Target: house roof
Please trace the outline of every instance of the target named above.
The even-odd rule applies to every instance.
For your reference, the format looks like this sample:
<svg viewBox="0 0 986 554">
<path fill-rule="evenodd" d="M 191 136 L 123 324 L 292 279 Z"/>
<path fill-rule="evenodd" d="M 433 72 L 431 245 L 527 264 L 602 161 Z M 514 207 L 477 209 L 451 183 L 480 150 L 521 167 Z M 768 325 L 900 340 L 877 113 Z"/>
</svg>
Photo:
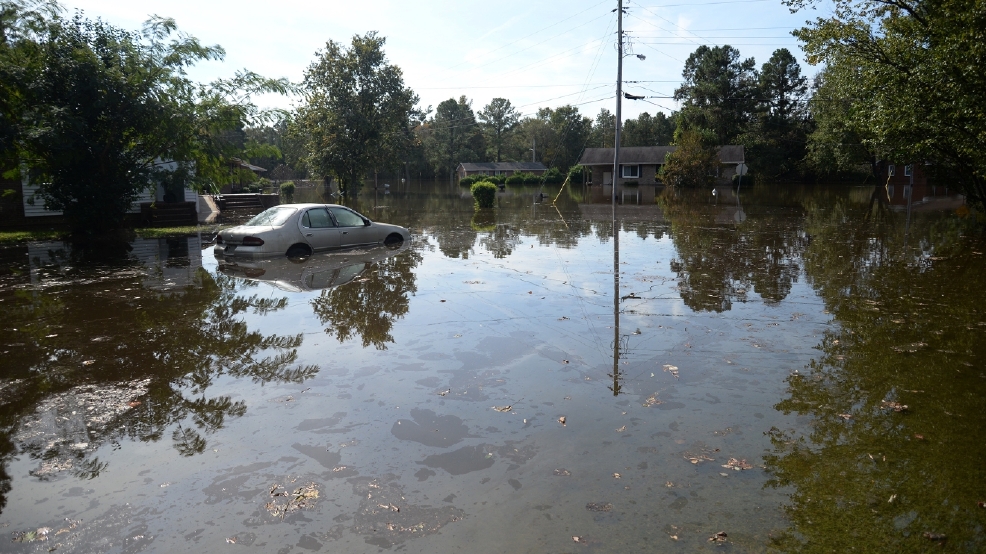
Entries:
<svg viewBox="0 0 986 554">
<path fill-rule="evenodd" d="M 238 158 L 231 158 L 230 164 L 233 166 L 238 167 L 249 170 L 255 172 L 266 172 L 267 169 L 257 166 L 248 163 Z"/>
<path fill-rule="evenodd" d="M 676 150 L 676 146 L 651 146 L 649 147 L 621 147 L 620 152 L 620 164 L 663 164 L 667 154 Z M 599 165 L 612 165 L 614 160 L 614 148 L 586 148 L 578 164 L 590 166 Z M 737 164 L 745 161 L 745 150 L 743 145 L 728 145 L 719 147 L 719 157 L 721 163 L 730 164 Z"/>
<path fill-rule="evenodd" d="M 544 171 L 548 168 L 541 162 L 491 162 L 487 163 L 460 163 L 459 167 L 466 171 L 483 171 L 496 170 L 503 171 L 507 170 L 516 171 L 526 171 L 537 170 Z"/>
</svg>

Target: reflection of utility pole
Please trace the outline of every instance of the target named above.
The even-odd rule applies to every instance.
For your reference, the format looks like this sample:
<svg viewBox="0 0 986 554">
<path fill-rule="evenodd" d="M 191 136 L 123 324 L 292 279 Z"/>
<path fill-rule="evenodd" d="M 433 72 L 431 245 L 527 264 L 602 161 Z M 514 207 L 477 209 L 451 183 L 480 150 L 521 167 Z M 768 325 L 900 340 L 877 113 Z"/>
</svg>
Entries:
<svg viewBox="0 0 986 554">
<path fill-rule="evenodd" d="M 536 138 L 532 138 L 532 150 L 531 148 L 532 154 L 532 163 L 537 161 L 536 160 Z"/>
<path fill-rule="evenodd" d="M 913 191 L 914 175 L 914 167 L 912 163 L 909 171 L 909 183 L 906 189 L 907 201 L 907 210 L 905 226 L 904 245 L 906 249 L 908 236 L 911 213 Z M 905 166 L 905 171 L 907 167 Z"/>
</svg>

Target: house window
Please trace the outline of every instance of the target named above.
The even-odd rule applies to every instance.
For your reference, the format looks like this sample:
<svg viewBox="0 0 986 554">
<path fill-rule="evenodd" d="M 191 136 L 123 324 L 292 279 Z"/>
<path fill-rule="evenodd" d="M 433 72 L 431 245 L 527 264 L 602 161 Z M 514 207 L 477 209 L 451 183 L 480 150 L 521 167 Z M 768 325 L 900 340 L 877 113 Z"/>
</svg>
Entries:
<svg viewBox="0 0 986 554">
<path fill-rule="evenodd" d="M 905 166 L 904 171 L 904 175 L 909 177 L 912 176 L 912 166 L 913 165 L 909 164 Z"/>
<path fill-rule="evenodd" d="M 895 165 L 891 164 L 888 167 L 888 176 L 892 177 L 895 176 Z"/>
<path fill-rule="evenodd" d="M 640 177 L 640 165 L 621 165 L 621 178 L 631 178 L 635 179 Z"/>
</svg>

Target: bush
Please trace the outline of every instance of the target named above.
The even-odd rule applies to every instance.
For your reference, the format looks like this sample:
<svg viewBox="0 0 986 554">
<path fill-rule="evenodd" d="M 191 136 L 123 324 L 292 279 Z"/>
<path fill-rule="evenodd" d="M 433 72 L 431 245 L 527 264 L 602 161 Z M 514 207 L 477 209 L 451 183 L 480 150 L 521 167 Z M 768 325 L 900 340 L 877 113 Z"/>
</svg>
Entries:
<svg viewBox="0 0 986 554">
<path fill-rule="evenodd" d="M 293 200 L 293 195 L 296 189 L 295 184 L 291 181 L 280 184 L 280 193 L 283 198 L 290 204 Z"/>
<path fill-rule="evenodd" d="M 488 181 L 481 181 L 472 185 L 470 190 L 475 202 L 477 208 L 490 208 L 494 207 L 497 188 L 496 184 Z"/>
<path fill-rule="evenodd" d="M 470 175 L 459 180 L 460 186 L 470 186 L 478 182 L 487 181 L 496 184 L 503 184 L 505 179 L 503 175 Z"/>
<path fill-rule="evenodd" d="M 551 184 L 561 184 L 564 180 L 565 176 L 557 167 L 552 167 L 547 170 L 541 177 L 544 183 Z"/>
<path fill-rule="evenodd" d="M 576 164 L 571 167 L 568 172 L 567 177 L 572 184 L 578 183 L 581 184 L 585 182 L 585 177 L 586 167 L 581 165 Z"/>
</svg>

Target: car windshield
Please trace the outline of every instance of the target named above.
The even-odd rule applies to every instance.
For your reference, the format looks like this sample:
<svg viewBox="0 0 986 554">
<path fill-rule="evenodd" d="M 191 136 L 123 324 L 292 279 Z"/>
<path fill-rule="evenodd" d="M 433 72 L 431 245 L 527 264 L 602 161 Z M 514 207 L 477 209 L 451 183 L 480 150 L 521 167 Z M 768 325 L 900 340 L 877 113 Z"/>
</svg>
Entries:
<svg viewBox="0 0 986 554">
<path fill-rule="evenodd" d="M 279 226 L 284 224 L 292 214 L 296 212 L 296 208 L 282 207 L 272 207 L 257 215 L 244 224 L 246 226 Z"/>
</svg>

